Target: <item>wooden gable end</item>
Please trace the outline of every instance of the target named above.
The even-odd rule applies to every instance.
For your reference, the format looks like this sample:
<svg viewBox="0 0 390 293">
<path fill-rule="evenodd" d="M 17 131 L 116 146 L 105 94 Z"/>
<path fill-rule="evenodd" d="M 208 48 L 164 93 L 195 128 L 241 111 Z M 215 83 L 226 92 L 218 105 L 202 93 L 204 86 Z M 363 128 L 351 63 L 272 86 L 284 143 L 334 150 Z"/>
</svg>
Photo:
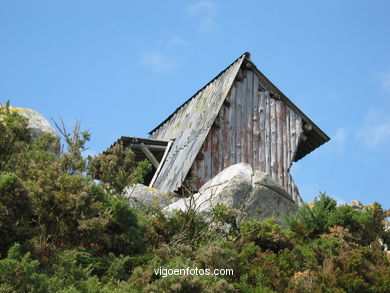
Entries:
<svg viewBox="0 0 390 293">
<path fill-rule="evenodd" d="M 198 179 L 198 188 L 227 167 L 240 162 L 248 163 L 256 170 L 260 170 L 269 174 L 290 194 L 293 200 L 297 202 L 301 201 L 298 190 L 289 172 L 291 166 L 298 149 L 299 142 L 303 132 L 303 121 L 301 116 L 296 113 L 282 100 L 278 99 L 265 89 L 257 73 L 249 69 L 244 69 L 235 81 L 221 108 L 215 121 L 207 136 L 191 169 L 191 174 L 195 174 Z"/>
</svg>

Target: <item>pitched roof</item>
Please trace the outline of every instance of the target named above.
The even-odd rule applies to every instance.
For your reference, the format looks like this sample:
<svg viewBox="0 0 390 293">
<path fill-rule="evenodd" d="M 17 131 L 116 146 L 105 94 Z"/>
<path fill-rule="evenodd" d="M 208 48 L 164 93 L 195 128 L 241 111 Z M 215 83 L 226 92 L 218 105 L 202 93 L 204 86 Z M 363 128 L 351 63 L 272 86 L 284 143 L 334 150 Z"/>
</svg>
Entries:
<svg viewBox="0 0 390 293">
<path fill-rule="evenodd" d="M 223 103 L 246 56 L 246 54 L 243 54 L 209 83 L 189 99 L 161 124 L 151 132 L 151 138 L 159 140 L 175 140 L 168 155 L 154 182 L 153 187 L 157 188 L 164 191 L 173 191 L 179 188 L 186 177 L 212 125 L 216 118 Z"/>
<path fill-rule="evenodd" d="M 206 137 L 209 132 L 232 85 L 237 76 L 241 67 L 249 68 L 257 74 L 263 87 L 271 93 L 275 98 L 283 100 L 287 105 L 303 119 L 303 124 L 312 130 L 307 132 L 306 139 L 302 139 L 299 144 L 297 153 L 293 161 L 297 161 L 313 150 L 329 140 L 329 137 L 317 126 L 296 106 L 261 73 L 251 61 L 249 53 L 244 53 L 230 65 L 184 103 L 160 124 L 149 133 L 152 139 L 165 141 L 172 140 L 173 143 L 169 152 L 161 166 L 158 174 L 155 175 L 154 187 L 164 191 L 174 191 L 179 188 L 186 177 Z"/>
</svg>

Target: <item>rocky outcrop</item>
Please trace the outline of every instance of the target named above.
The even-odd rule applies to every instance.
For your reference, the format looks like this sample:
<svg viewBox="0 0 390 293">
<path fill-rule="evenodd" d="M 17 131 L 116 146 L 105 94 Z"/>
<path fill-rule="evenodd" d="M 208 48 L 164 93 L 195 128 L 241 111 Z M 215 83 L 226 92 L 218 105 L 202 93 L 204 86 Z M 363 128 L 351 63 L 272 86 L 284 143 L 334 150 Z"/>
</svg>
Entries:
<svg viewBox="0 0 390 293">
<path fill-rule="evenodd" d="M 353 207 L 353 208 L 358 210 L 362 210 L 364 209 L 364 205 L 360 202 L 362 201 L 356 200 L 351 200 L 349 204 L 349 206 Z"/>
<path fill-rule="evenodd" d="M 230 208 L 237 209 L 238 213 L 236 221 L 239 226 L 240 221 L 255 218 L 262 219 L 273 215 L 278 216 L 296 211 L 298 207 L 285 190 L 267 174 L 260 171 L 254 171 L 249 164 L 240 163 L 227 168 L 206 183 L 193 197 L 189 198 L 181 199 L 169 205 L 163 209 L 166 213 L 176 210 L 180 210 L 184 211 L 193 208 L 199 212 L 207 212 L 213 210 L 217 205 L 222 204 Z"/>
<path fill-rule="evenodd" d="M 58 136 L 55 130 L 54 129 L 46 119 L 41 114 L 34 110 L 30 109 L 20 108 L 14 107 L 10 107 L 10 110 L 19 114 L 29 119 L 28 126 L 28 127 L 31 131 L 33 138 L 36 138 L 44 134 L 49 134 L 54 136 Z"/>
<path fill-rule="evenodd" d="M 151 188 L 141 184 L 134 184 L 125 188 L 123 194 L 125 198 L 127 198 L 131 207 L 141 209 L 161 209 L 171 204 L 179 199 L 175 193 L 168 192 L 164 192 L 154 188 Z"/>
</svg>

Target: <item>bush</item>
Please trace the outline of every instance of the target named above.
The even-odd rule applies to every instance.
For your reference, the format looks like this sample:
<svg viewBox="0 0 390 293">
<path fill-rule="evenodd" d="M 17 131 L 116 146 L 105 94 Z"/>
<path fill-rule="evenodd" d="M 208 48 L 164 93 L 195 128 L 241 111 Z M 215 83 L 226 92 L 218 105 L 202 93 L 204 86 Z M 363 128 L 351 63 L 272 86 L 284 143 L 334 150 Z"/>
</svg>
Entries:
<svg viewBox="0 0 390 293">
<path fill-rule="evenodd" d="M 89 165 L 90 172 L 94 178 L 99 179 L 104 185 L 105 189 L 111 193 L 121 194 L 127 185 L 137 183 L 143 183 L 144 177 L 151 171 L 152 167 L 151 163 L 145 160 L 138 163 L 134 161 L 135 156 L 130 148 L 125 148 L 121 143 L 117 143 L 107 151 L 93 158 L 90 158 Z"/>
<path fill-rule="evenodd" d="M 137 217 L 127 204 L 125 200 L 105 189 L 105 185 L 96 184 L 87 173 L 88 163 L 82 156 L 82 152 L 86 149 L 85 145 L 90 137 L 89 132 L 81 131 L 78 122 L 72 132 L 68 132 L 63 124 L 59 129 L 62 134 L 67 147 L 59 149 L 58 139 L 49 135 L 45 135 L 33 140 L 25 118 L 12 111 L 6 106 L 0 106 L 0 170 L 0 236 L 2 236 L 1 251 L 3 255 L 14 241 L 27 242 L 42 259 L 50 259 L 51 250 L 57 247 L 68 248 L 80 246 L 86 247 L 98 254 L 105 254 L 107 250 L 116 253 L 134 253 L 142 251 L 141 229 L 138 224 Z M 135 167 L 126 170 L 128 175 L 132 175 L 140 179 L 144 173 Z M 130 164 L 132 160 L 126 160 Z"/>
<path fill-rule="evenodd" d="M 329 221 L 329 216 L 336 211 L 337 204 L 335 200 L 329 197 L 325 194 L 321 194 L 320 196 L 315 198 L 313 207 L 306 205 L 300 208 L 299 212 L 294 215 L 291 215 L 288 221 L 289 228 L 300 238 L 307 239 L 307 238 L 312 239 L 318 237 L 319 235 L 327 232 L 330 225 Z"/>
<path fill-rule="evenodd" d="M 282 249 L 286 248 L 290 248 L 294 245 L 291 238 L 291 234 L 288 230 L 284 230 L 280 225 L 276 223 L 276 218 L 268 218 L 263 221 L 256 220 L 256 219 L 244 222 L 240 228 L 240 233 L 241 237 L 240 242 L 245 243 L 252 242 L 256 244 L 260 249 L 265 250 L 269 249 L 276 252 Z"/>
<path fill-rule="evenodd" d="M 13 173 L 0 173 L 0 237 L 1 241 L 0 248 L 0 252 L 3 256 L 11 244 L 15 242 L 23 242 L 30 238 L 33 233 L 34 226 L 31 220 L 33 213 L 32 205 L 27 192 L 18 176 Z"/>
<path fill-rule="evenodd" d="M 19 244 L 15 244 L 10 249 L 6 258 L 0 260 L 0 292 L 47 292 L 47 277 L 39 272 L 39 262 L 31 258 L 30 252 L 23 254 L 21 250 L 21 246 Z"/>
</svg>

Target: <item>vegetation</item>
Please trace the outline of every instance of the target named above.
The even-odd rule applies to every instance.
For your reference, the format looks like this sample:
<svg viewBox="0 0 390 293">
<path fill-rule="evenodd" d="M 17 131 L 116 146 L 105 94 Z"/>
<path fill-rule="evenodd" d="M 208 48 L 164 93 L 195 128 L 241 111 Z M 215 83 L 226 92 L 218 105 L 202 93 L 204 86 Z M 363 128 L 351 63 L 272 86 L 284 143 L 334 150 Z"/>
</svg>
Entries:
<svg viewBox="0 0 390 293">
<path fill-rule="evenodd" d="M 311 207 L 305 205 L 296 215 L 290 215 L 282 227 L 274 217 L 264 221 L 250 220 L 237 227 L 234 220 L 235 211 L 221 205 L 207 218 L 191 210 L 166 216 L 160 212 L 148 213 L 130 208 L 121 193 L 128 182 L 140 182 L 151 167 L 147 162 L 135 163 L 133 152 L 118 145 L 109 153 L 85 159 L 82 155 L 90 134 L 81 130 L 78 124 L 70 134 L 62 124 L 60 128 L 67 148 L 61 146 L 58 138 L 46 136 L 33 140 L 29 132 L 26 119 L 11 111 L 5 104 L 0 110 L 0 292 L 247 292 L 390 292 L 390 257 L 383 249 L 379 240 L 390 246 L 390 234 L 384 229 L 383 220 L 390 214 L 377 203 L 359 210 L 349 206 L 337 206 L 335 201 L 324 194 L 320 195 Z M 234 275 L 164 276 L 156 273 L 156 269 L 184 269 L 188 267 L 202 269 L 233 269 Z M 222 223 L 230 224 L 230 229 L 223 229 Z M 93 176 L 101 178 L 98 183 Z"/>
</svg>

